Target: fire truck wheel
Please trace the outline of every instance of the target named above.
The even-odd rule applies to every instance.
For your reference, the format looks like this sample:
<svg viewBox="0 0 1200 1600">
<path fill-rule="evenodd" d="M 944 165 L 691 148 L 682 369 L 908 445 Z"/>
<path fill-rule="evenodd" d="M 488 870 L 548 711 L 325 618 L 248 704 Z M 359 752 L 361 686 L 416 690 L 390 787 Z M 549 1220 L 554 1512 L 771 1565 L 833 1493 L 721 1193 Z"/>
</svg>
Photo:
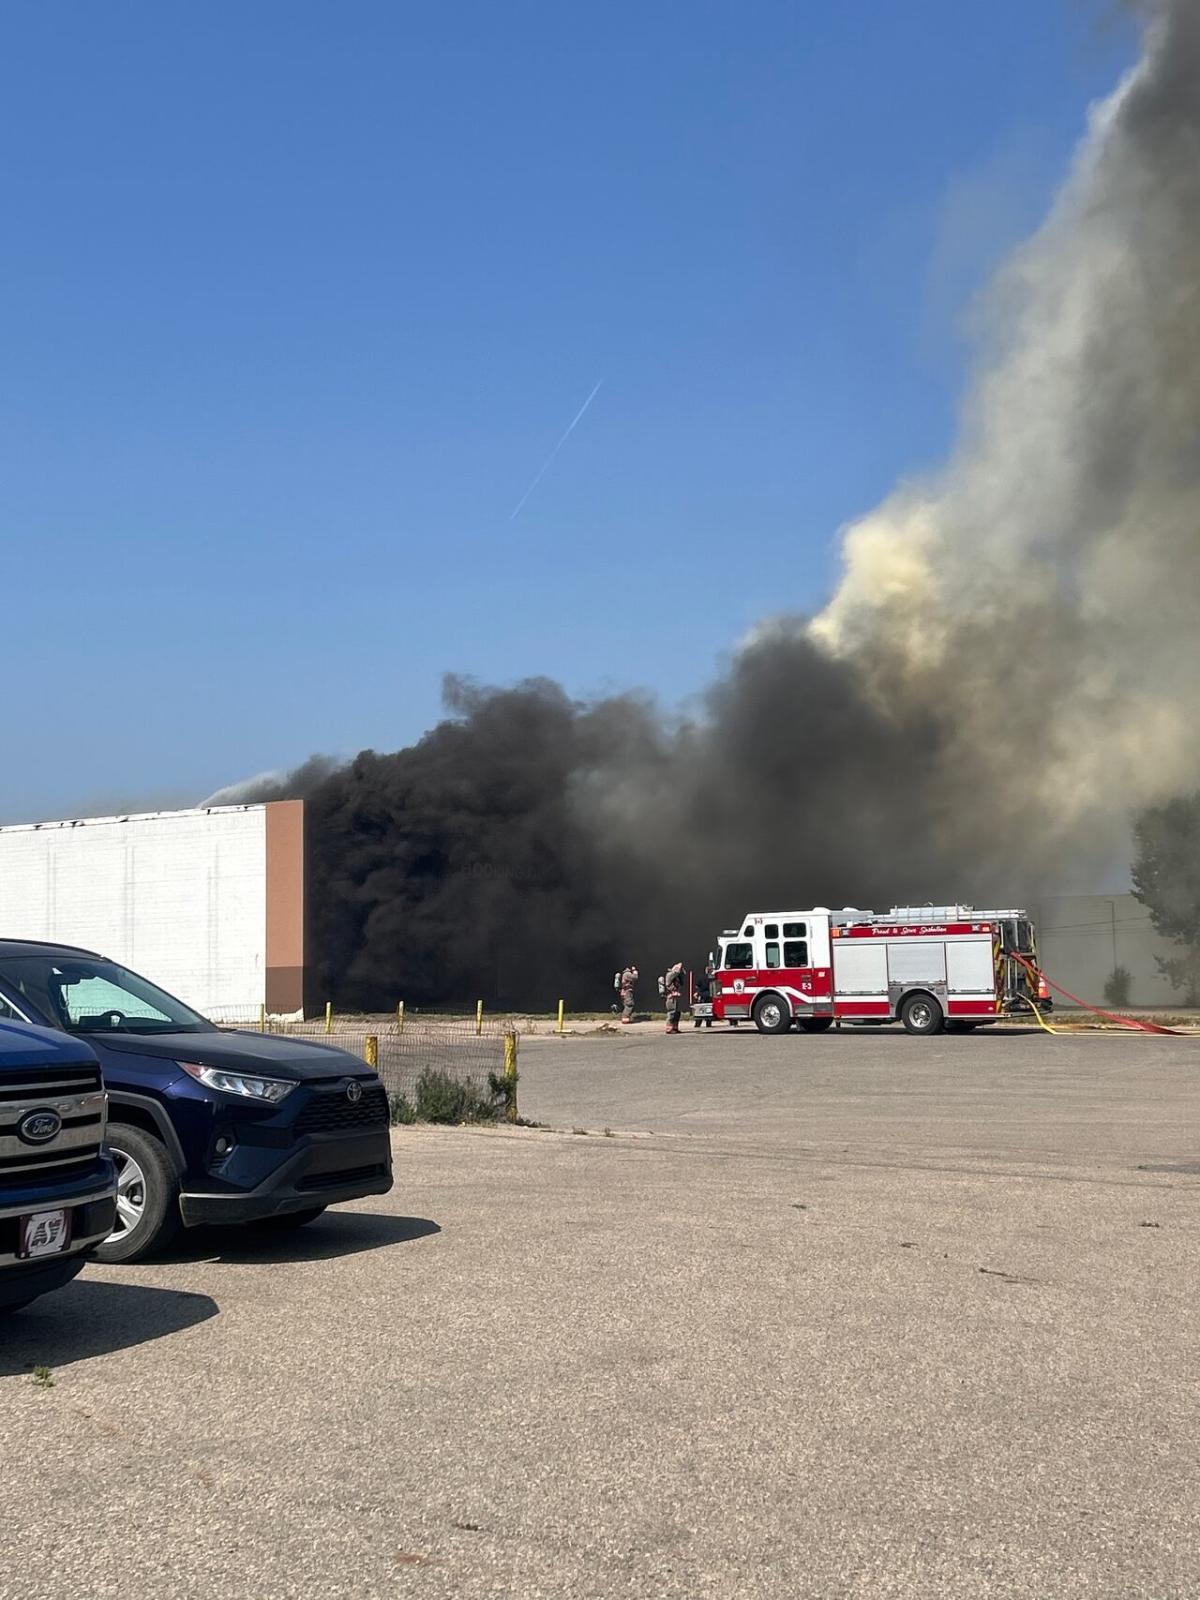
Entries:
<svg viewBox="0 0 1200 1600">
<path fill-rule="evenodd" d="M 834 1018 L 827 1016 L 816 1016 L 799 1019 L 799 1026 L 805 1033 L 823 1033 L 832 1027 Z"/>
<path fill-rule="evenodd" d="M 941 1032 L 944 1026 L 944 1015 L 941 1005 L 931 994 L 916 991 L 906 997 L 901 1008 L 901 1019 L 907 1032 L 916 1035 L 933 1035 Z"/>
<path fill-rule="evenodd" d="M 789 1031 L 793 1020 L 783 1000 L 776 995 L 769 994 L 759 998 L 753 1009 L 753 1019 L 759 1032 L 769 1034 L 780 1034 Z"/>
</svg>

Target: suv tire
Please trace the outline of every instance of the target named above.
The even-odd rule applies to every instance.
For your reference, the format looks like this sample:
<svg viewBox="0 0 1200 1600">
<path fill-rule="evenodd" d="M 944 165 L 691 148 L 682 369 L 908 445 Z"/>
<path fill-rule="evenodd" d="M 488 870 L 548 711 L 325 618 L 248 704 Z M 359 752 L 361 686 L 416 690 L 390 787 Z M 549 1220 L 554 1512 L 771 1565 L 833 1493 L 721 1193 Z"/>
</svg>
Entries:
<svg viewBox="0 0 1200 1600">
<path fill-rule="evenodd" d="M 900 1016 L 906 1031 L 914 1035 L 929 1036 L 941 1033 L 945 1024 L 944 1011 L 936 998 L 927 992 L 917 991 L 906 996 L 901 1007 Z"/>
<path fill-rule="evenodd" d="M 134 1126 L 118 1122 L 109 1126 L 108 1140 L 118 1171 L 117 1218 L 113 1233 L 94 1251 L 94 1259 L 109 1264 L 136 1262 L 170 1242 L 181 1226 L 178 1179 L 165 1146 L 157 1138 Z"/>
</svg>

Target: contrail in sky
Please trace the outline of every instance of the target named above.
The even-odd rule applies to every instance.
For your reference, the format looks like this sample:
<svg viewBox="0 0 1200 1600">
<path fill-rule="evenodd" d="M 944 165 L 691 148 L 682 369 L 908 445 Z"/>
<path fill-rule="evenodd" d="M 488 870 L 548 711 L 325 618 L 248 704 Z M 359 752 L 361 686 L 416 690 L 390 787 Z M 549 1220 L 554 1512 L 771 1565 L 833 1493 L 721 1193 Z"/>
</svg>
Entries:
<svg viewBox="0 0 1200 1600">
<path fill-rule="evenodd" d="M 602 378 L 596 384 L 558 441 L 547 459 L 530 484 L 510 515 L 510 520 L 514 520 L 549 468 L 573 431 L 588 409 L 602 385 Z"/>
</svg>

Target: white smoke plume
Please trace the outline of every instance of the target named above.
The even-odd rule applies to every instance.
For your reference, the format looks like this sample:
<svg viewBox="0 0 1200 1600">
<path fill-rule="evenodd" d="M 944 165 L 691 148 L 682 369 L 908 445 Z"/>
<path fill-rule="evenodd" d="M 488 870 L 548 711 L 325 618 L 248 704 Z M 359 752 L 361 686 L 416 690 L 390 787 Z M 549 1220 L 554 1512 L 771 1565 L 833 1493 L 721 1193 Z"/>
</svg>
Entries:
<svg viewBox="0 0 1200 1600">
<path fill-rule="evenodd" d="M 826 650 L 863 668 L 880 706 L 903 714 L 928 703 L 954 731 L 938 758 L 949 778 L 963 765 L 1038 832 L 1037 853 L 1047 865 L 1056 852 L 1121 855 L 1132 809 L 1195 784 L 1200 774 L 1194 710 L 1200 682 L 1200 6 L 1191 0 L 1154 7 L 1142 61 L 1109 99 L 1095 108 L 1073 171 L 1046 224 L 1006 267 L 990 296 L 990 328 L 957 452 L 936 483 L 905 486 L 844 535 L 845 574 L 834 598 L 809 631 Z"/>
</svg>

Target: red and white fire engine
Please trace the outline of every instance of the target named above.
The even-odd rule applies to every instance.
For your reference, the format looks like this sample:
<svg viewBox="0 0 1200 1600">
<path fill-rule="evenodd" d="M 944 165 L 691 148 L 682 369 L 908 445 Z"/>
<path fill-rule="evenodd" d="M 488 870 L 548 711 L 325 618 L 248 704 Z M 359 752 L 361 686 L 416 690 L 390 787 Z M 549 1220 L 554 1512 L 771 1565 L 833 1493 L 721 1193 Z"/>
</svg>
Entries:
<svg viewBox="0 0 1200 1600">
<path fill-rule="evenodd" d="M 979 910 L 963 905 L 896 907 L 884 914 L 853 908 L 755 912 L 721 935 L 713 991 L 714 1017 L 733 1023 L 749 1019 L 764 1033 L 783 1033 L 795 1025 L 808 1032 L 825 1031 L 838 1019 L 859 1023 L 901 1021 L 910 1034 L 936 1034 L 944 1029 L 965 1030 L 1014 1014 L 1049 1008 L 1046 985 L 1038 970 L 1034 930 L 1028 915 L 1022 910 Z"/>
</svg>

